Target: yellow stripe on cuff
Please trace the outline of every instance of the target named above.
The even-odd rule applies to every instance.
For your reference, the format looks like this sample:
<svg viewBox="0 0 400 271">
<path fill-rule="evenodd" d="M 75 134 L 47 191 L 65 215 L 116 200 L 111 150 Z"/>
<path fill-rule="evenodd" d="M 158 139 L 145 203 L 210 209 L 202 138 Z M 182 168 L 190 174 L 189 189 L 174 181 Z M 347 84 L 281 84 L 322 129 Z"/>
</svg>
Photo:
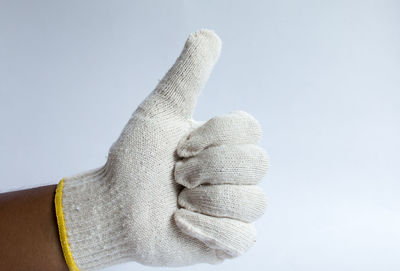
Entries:
<svg viewBox="0 0 400 271">
<path fill-rule="evenodd" d="M 76 264 L 72 256 L 72 255 L 68 242 L 67 233 L 66 229 L 64 216 L 62 202 L 63 189 L 64 183 L 64 179 L 62 179 L 57 186 L 56 190 L 55 199 L 55 205 L 57 221 L 59 232 L 60 239 L 63 252 L 66 262 L 70 271 L 79 271 L 79 269 Z"/>
</svg>

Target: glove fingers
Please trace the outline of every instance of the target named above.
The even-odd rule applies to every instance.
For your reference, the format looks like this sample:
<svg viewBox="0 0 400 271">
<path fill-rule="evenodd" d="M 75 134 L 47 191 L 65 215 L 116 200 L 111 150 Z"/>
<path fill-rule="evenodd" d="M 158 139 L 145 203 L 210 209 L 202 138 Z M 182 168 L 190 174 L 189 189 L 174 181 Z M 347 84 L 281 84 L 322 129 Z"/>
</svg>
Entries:
<svg viewBox="0 0 400 271">
<path fill-rule="evenodd" d="M 238 111 L 222 116 L 215 117 L 206 122 L 205 124 L 191 132 L 188 136 L 182 139 L 178 145 L 177 150 L 177 154 L 181 157 L 190 157 L 197 154 L 207 147 L 225 144 L 250 144 L 248 143 L 256 144 L 261 136 L 261 127 L 256 119 L 246 112 Z"/>
<path fill-rule="evenodd" d="M 199 30 L 188 37 L 183 50 L 177 60 L 147 99 L 143 102 L 139 108 L 149 114 L 166 113 L 174 112 L 183 117 L 189 117 L 193 112 L 197 99 L 209 76 L 214 65 L 217 61 L 221 50 L 221 41 L 217 35 L 212 31 L 208 30 Z"/>
<path fill-rule="evenodd" d="M 240 220 L 246 222 L 253 222 L 264 213 L 266 206 L 266 201 L 265 194 L 259 186 L 251 185 L 203 185 L 190 189 L 184 188 L 177 199 L 180 206 L 188 210 L 216 217 L 225 217 Z"/>
<path fill-rule="evenodd" d="M 268 166 L 268 161 L 267 156 L 264 150 L 256 145 L 249 144 L 247 145 L 222 145 L 205 149 L 196 156 L 181 160 L 176 162 L 175 167 L 175 181 L 188 188 L 192 188 L 204 183 L 211 184 L 257 184 L 266 173 Z"/>
<path fill-rule="evenodd" d="M 180 209 L 175 212 L 174 217 L 176 223 L 180 230 L 184 233 L 201 241 L 209 247 L 217 250 L 219 255 L 224 255 L 228 258 L 232 257 L 236 257 L 242 254 L 252 246 L 256 238 L 256 232 L 254 226 L 251 224 L 227 218 L 217 218 L 193 212 L 184 209 Z"/>
</svg>

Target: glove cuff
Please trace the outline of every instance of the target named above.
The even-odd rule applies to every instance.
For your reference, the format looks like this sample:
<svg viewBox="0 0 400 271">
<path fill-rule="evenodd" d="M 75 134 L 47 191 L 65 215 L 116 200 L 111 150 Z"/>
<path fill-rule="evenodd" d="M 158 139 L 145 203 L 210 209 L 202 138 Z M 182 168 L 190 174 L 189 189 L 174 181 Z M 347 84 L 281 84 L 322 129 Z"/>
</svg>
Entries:
<svg viewBox="0 0 400 271">
<path fill-rule="evenodd" d="M 91 270 L 122 262 L 129 261 L 131 257 L 130 253 L 132 245 L 129 244 L 128 231 L 124 230 L 125 219 L 123 210 L 124 208 L 118 197 L 118 193 L 113 193 L 113 189 L 108 180 L 106 167 L 102 167 L 85 173 L 62 179 L 57 186 L 55 198 L 55 206 L 61 244 L 66 263 L 71 271 L 82 270 Z"/>
</svg>

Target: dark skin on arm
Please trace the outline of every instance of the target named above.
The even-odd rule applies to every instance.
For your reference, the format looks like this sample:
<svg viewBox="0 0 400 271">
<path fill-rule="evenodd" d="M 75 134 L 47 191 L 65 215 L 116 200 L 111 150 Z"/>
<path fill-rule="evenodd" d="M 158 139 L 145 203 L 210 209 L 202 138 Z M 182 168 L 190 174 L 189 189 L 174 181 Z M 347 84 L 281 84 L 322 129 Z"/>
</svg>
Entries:
<svg viewBox="0 0 400 271">
<path fill-rule="evenodd" d="M 0 194 L 0 270 L 17 271 L 64 271 L 68 271 L 62 251 L 59 239 L 58 228 L 55 214 L 54 199 L 56 185 L 51 185 L 30 189 Z"/>
</svg>

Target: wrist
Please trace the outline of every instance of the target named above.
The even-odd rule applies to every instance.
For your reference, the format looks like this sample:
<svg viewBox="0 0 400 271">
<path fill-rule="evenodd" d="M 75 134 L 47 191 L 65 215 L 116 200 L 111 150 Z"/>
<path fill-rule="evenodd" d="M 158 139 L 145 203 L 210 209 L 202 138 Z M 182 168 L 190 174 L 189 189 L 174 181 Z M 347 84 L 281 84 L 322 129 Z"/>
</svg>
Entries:
<svg viewBox="0 0 400 271">
<path fill-rule="evenodd" d="M 125 217 L 123 211 L 124 207 L 119 199 L 120 195 L 116 196 L 114 192 L 116 187 L 110 185 L 108 180 L 106 166 L 61 180 L 57 187 L 55 200 L 57 219 L 61 243 L 65 259 L 70 270 L 90 270 L 128 260 L 130 257 L 128 248 L 130 247 L 129 240 L 124 225 Z"/>
</svg>

